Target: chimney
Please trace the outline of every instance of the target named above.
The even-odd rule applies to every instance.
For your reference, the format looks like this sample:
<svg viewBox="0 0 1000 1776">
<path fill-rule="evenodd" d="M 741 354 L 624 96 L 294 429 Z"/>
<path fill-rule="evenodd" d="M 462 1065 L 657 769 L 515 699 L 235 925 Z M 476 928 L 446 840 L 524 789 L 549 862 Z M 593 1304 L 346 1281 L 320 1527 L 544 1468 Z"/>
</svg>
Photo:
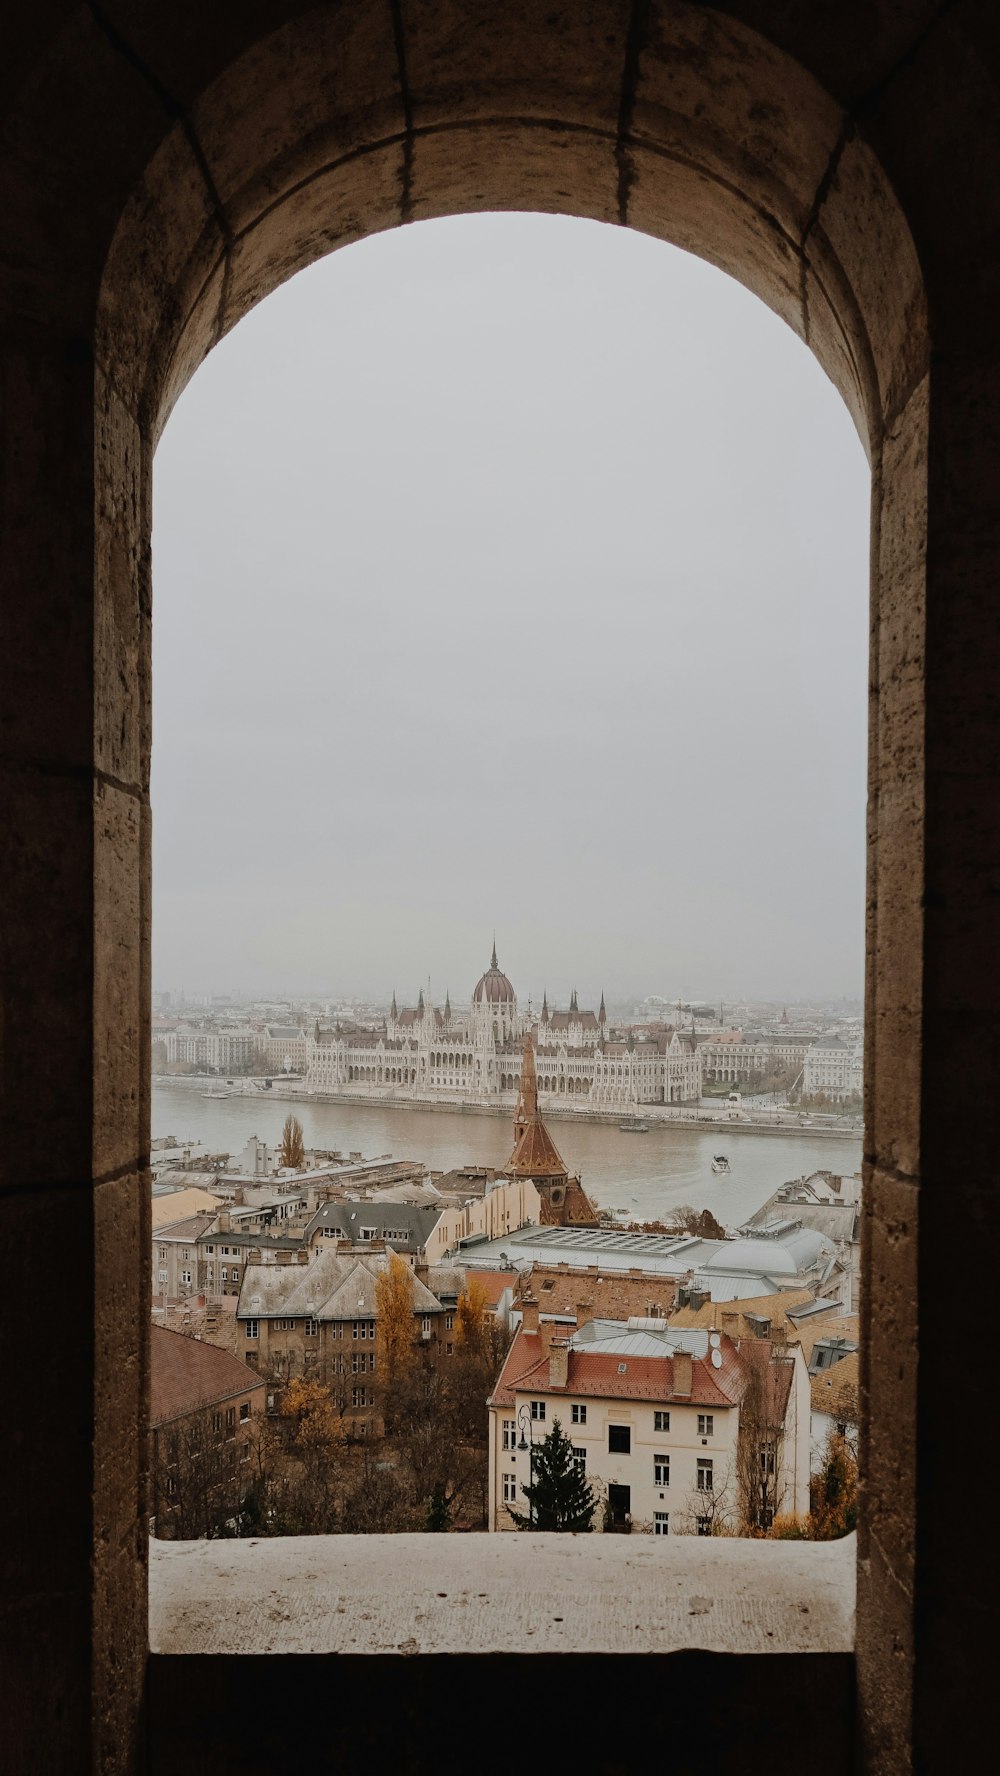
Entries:
<svg viewBox="0 0 1000 1776">
<path fill-rule="evenodd" d="M 296 1262 L 303 1265 L 308 1263 L 309 1259 L 309 1253 L 307 1247 L 299 1247 L 296 1252 Z"/>
<path fill-rule="evenodd" d="M 522 1302 L 522 1330 L 529 1333 L 537 1334 L 539 1321 L 539 1308 L 537 1300 L 526 1297 Z"/>
<path fill-rule="evenodd" d="M 570 1343 L 568 1339 L 558 1338 L 551 1341 L 549 1348 L 549 1383 L 551 1387 L 564 1388 L 568 1381 L 568 1362 Z"/>
<path fill-rule="evenodd" d="M 690 1353 L 678 1350 L 673 1353 L 673 1393 L 675 1397 L 681 1398 L 690 1397 L 692 1389 L 692 1357 Z"/>
<path fill-rule="evenodd" d="M 245 1193 L 241 1184 L 234 1192 L 233 1203 L 237 1205 L 245 1205 Z"/>
<path fill-rule="evenodd" d="M 261 1249 L 251 1248 L 247 1250 L 246 1259 L 247 1264 L 261 1263 Z"/>
<path fill-rule="evenodd" d="M 589 1300 L 576 1303 L 576 1322 L 578 1328 L 590 1323 L 594 1316 L 593 1302 Z"/>
<path fill-rule="evenodd" d="M 231 1216 L 228 1206 L 220 1211 L 218 1222 L 218 1230 L 223 1233 L 227 1233 L 231 1231 Z"/>
</svg>

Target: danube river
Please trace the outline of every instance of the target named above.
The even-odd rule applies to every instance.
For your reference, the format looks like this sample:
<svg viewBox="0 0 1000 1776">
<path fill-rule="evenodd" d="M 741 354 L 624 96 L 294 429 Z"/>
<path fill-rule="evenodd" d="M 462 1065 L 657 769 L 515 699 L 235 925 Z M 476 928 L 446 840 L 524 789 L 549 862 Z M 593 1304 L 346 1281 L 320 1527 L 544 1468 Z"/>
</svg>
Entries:
<svg viewBox="0 0 1000 1776">
<path fill-rule="evenodd" d="M 662 1219 L 681 1203 L 708 1209 L 730 1229 L 750 1217 L 779 1185 L 820 1168 L 848 1174 L 861 1168 L 861 1140 L 740 1132 L 732 1128 L 700 1130 L 652 1126 L 648 1134 L 623 1133 L 613 1124 L 553 1119 L 548 1125 L 569 1170 L 579 1173 L 586 1189 L 599 1207 L 624 1211 L 637 1220 Z M 159 1081 L 152 1091 L 152 1135 L 206 1144 L 211 1152 L 239 1153 L 252 1134 L 276 1147 L 289 1108 L 301 1119 L 306 1146 L 423 1162 L 430 1169 L 443 1171 L 467 1162 L 502 1168 L 511 1153 L 512 1129 L 507 1119 L 443 1109 L 293 1100 L 272 1096 L 213 1098 L 190 1086 Z M 718 1176 L 710 1170 L 714 1153 L 726 1153 L 732 1173 Z"/>
</svg>

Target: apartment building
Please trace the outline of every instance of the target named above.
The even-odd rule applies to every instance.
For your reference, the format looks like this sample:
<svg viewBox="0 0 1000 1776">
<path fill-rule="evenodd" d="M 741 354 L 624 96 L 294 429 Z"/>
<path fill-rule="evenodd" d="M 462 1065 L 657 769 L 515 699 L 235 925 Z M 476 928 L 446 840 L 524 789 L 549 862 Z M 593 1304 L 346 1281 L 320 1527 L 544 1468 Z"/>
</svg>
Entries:
<svg viewBox="0 0 1000 1776">
<path fill-rule="evenodd" d="M 490 1400 L 490 1530 L 513 1529 L 512 1509 L 528 1512 L 523 1487 L 531 1481 L 533 1448 L 558 1420 L 597 1496 L 594 1529 L 616 1532 L 704 1534 L 738 1526 L 749 1508 L 766 1528 L 776 1515 L 809 1511 L 810 1378 L 800 1349 L 698 1329 L 677 1330 L 650 1316 L 617 1321 L 539 1315 L 537 1300 L 524 1302 L 522 1324 Z"/>
</svg>

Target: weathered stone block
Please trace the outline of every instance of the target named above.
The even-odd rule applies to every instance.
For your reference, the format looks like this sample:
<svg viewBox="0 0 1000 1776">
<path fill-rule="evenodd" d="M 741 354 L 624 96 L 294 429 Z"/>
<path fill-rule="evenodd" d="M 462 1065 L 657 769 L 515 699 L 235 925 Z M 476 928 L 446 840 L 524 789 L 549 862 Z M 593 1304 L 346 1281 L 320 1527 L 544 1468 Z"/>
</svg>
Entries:
<svg viewBox="0 0 1000 1776">
<path fill-rule="evenodd" d="M 356 154 L 360 147 L 387 143 L 402 134 L 405 119 L 390 6 L 377 7 L 320 7 L 255 43 L 198 97 L 192 111 L 192 125 L 235 240 L 258 221 L 262 212 L 288 197 L 297 186 Z"/>
<path fill-rule="evenodd" d="M 705 258 L 747 286 L 802 336 L 803 332 L 799 256 L 782 229 L 727 182 L 698 168 L 643 147 L 629 150 L 632 179 L 628 200 L 629 224 Z"/>
<path fill-rule="evenodd" d="M 418 136 L 414 143 L 408 212 L 414 220 L 455 213 L 510 209 L 556 213 L 572 212 L 605 221 L 617 220 L 617 174 L 612 141 L 570 129 L 541 127 L 506 121 L 493 125 L 465 124 L 454 130 Z"/>
<path fill-rule="evenodd" d="M 553 0 L 538 21 L 529 0 L 480 0 L 461 6 L 442 6 L 434 0 L 402 0 L 401 7 L 407 80 L 416 129 L 462 121 L 513 123 L 527 119 L 575 124 L 613 134 L 617 127 L 625 62 L 629 9 L 614 0 Z"/>
<path fill-rule="evenodd" d="M 142 854 L 142 803 L 138 797 L 100 780 L 94 785 L 94 917 L 93 1000 L 94 1063 L 93 1092 L 93 1171 L 97 1179 L 141 1168 L 147 1158 L 148 1128 L 142 1124 L 142 1052 L 148 1041 L 148 1026 L 139 1028 L 145 966 L 143 948 L 142 885 L 145 869 Z"/>
<path fill-rule="evenodd" d="M 233 246 L 223 323 L 227 331 L 263 297 L 297 271 L 334 250 L 399 221 L 402 189 L 402 144 L 366 151 L 314 176 L 247 228 Z"/>
</svg>

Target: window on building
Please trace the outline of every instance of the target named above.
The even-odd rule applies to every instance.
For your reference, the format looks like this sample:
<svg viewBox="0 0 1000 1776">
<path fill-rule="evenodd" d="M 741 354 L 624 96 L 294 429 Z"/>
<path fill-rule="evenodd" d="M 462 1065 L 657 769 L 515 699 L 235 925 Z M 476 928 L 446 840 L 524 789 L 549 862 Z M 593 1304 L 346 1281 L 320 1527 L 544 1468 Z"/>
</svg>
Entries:
<svg viewBox="0 0 1000 1776">
<path fill-rule="evenodd" d="M 214 1433 L 221 1433 L 223 1426 L 223 1416 L 221 1412 L 215 1412 L 212 1416 L 212 1428 Z"/>
<path fill-rule="evenodd" d="M 586 1450 L 585 1446 L 573 1446 L 572 1450 L 573 1462 L 578 1471 L 583 1472 L 586 1470 Z"/>
<path fill-rule="evenodd" d="M 181 1280 L 182 1284 L 189 1285 L 191 1284 L 192 1276 L 190 1269 L 183 1269 L 181 1272 Z"/>
<path fill-rule="evenodd" d="M 776 1446 L 773 1440 L 768 1440 L 760 1447 L 760 1464 L 762 1474 L 766 1476 L 774 1475 L 775 1470 Z"/>
<path fill-rule="evenodd" d="M 582 1425 L 587 1423 L 587 1408 L 586 1404 L 573 1404 L 571 1407 L 571 1419 L 572 1423 Z"/>
<path fill-rule="evenodd" d="M 454 1329 L 455 1317 L 454 1313 L 447 1313 L 445 1317 L 445 1327 L 446 1331 L 450 1331 Z"/>
<path fill-rule="evenodd" d="M 654 1512 L 654 1535 L 659 1536 L 666 1536 L 669 1532 L 669 1514 L 666 1512 Z"/>
<path fill-rule="evenodd" d="M 697 1471 L 696 1478 L 697 1490 L 710 1493 L 714 1491 L 713 1468 L 713 1460 L 700 1457 L 697 1462 Z"/>
<path fill-rule="evenodd" d="M 240 1407 L 240 1419 L 241 1423 L 249 1420 L 251 1413 L 251 1407 L 249 1401 L 243 1401 Z"/>
<path fill-rule="evenodd" d="M 503 1495 L 503 1502 L 506 1504 L 512 1504 L 516 1502 L 516 1475 L 510 1474 L 504 1474 L 502 1477 Z"/>
<path fill-rule="evenodd" d="M 714 1433 L 714 1414 L 698 1414 L 697 1423 L 699 1436 L 712 1436 Z"/>
<path fill-rule="evenodd" d="M 697 1534 L 700 1536 L 710 1536 L 712 1533 L 712 1522 L 710 1518 L 706 1516 L 700 1516 L 697 1520 Z"/>
<path fill-rule="evenodd" d="M 160 1283 L 166 1283 L 167 1279 L 167 1271 L 164 1267 L 158 1270 L 158 1279 Z"/>
<path fill-rule="evenodd" d="M 352 1391 L 352 1404 L 354 1408 L 363 1408 L 368 1406 L 373 1403 L 373 1396 L 369 1395 L 369 1390 L 363 1386 L 355 1386 Z"/>
<path fill-rule="evenodd" d="M 608 1426 L 608 1449 L 610 1453 L 630 1454 L 631 1446 L 631 1427 L 627 1425 L 617 1425 L 613 1424 Z"/>
<path fill-rule="evenodd" d="M 222 1267 L 221 1272 L 221 1279 L 223 1282 L 228 1281 L 228 1267 Z"/>
<path fill-rule="evenodd" d="M 319 1324 L 317 1320 L 313 1318 L 307 1318 L 304 1323 L 304 1333 L 306 1337 L 314 1337 L 318 1335 L 319 1329 Z"/>
<path fill-rule="evenodd" d="M 540 1422 L 545 1421 L 546 1417 L 546 1402 L 537 1400 L 531 1400 L 531 1416 L 532 1420 Z"/>
<path fill-rule="evenodd" d="M 659 1432 L 670 1432 L 670 1412 L 663 1410 L 654 1410 L 654 1431 Z"/>
<path fill-rule="evenodd" d="M 654 1454 L 654 1485 L 658 1487 L 668 1487 L 670 1479 L 670 1459 L 668 1454 Z"/>
<path fill-rule="evenodd" d="M 226 1431 L 227 1439 L 235 1435 L 236 1415 L 236 1407 L 231 1407 L 226 1409 Z"/>
<path fill-rule="evenodd" d="M 512 1419 L 503 1419 L 502 1424 L 502 1447 L 504 1451 L 515 1450 L 517 1440 L 516 1421 Z"/>
<path fill-rule="evenodd" d="M 245 1323 L 245 1334 L 248 1339 L 257 1339 L 259 1335 L 259 1320 L 254 1318 L 248 1318 Z"/>
</svg>

